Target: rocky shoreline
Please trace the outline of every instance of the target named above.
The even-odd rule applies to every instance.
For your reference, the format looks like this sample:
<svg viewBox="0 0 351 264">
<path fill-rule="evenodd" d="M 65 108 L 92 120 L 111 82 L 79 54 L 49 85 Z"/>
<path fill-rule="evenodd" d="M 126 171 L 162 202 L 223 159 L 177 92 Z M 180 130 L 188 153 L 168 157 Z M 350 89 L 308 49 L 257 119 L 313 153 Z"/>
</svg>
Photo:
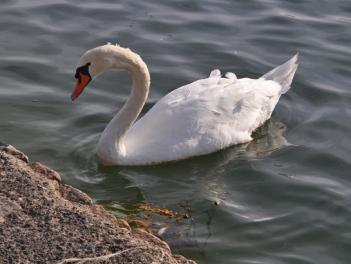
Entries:
<svg viewBox="0 0 351 264">
<path fill-rule="evenodd" d="M 91 198 L 77 189 L 63 183 L 59 174 L 55 171 L 39 163 L 30 164 L 27 156 L 12 146 L 0 143 L 0 263 L 146 263 L 171 263 L 177 264 L 185 263 L 194 264 L 195 262 L 178 255 L 173 255 L 167 243 L 141 229 L 132 229 L 126 221 L 119 219 L 99 205 L 93 204 Z"/>
</svg>

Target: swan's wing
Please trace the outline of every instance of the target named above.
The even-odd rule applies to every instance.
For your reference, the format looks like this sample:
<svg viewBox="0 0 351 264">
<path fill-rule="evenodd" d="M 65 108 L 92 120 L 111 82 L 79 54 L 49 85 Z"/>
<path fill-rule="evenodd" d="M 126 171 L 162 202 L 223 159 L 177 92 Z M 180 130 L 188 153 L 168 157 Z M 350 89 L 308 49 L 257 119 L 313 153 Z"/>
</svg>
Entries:
<svg viewBox="0 0 351 264">
<path fill-rule="evenodd" d="M 248 79 L 241 79 L 237 80 L 235 75 L 229 73 L 228 78 L 221 78 L 219 71 L 213 71 L 209 78 L 197 81 L 179 88 L 166 95 L 145 114 L 142 118 L 138 120 L 128 132 L 125 139 L 126 148 L 129 155 L 146 162 L 148 158 L 153 161 L 158 160 L 164 161 L 184 158 L 208 153 L 234 144 L 243 143 L 251 140 L 251 132 L 269 118 L 279 98 L 281 87 L 277 82 L 260 79 L 256 80 Z"/>
</svg>

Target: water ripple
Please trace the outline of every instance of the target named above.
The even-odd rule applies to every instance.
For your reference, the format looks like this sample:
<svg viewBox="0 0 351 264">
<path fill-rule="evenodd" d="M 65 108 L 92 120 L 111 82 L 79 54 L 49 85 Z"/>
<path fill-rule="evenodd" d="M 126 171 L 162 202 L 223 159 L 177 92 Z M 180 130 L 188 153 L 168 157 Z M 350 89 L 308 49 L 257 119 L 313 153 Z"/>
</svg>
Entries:
<svg viewBox="0 0 351 264">
<path fill-rule="evenodd" d="M 0 56 L 0 140 L 17 146 L 30 155 L 33 161 L 40 161 L 60 171 L 64 181 L 81 189 L 93 197 L 94 201 L 119 201 L 127 203 L 146 201 L 163 206 L 175 208 L 184 200 L 191 204 L 193 221 L 186 241 L 171 242 L 175 250 L 202 263 L 350 263 L 349 242 L 351 238 L 350 210 L 351 184 L 349 174 L 351 167 L 350 119 L 351 115 L 350 104 L 351 7 L 348 1 L 302 1 L 257 0 L 239 1 L 220 0 L 188 1 L 134 1 L 92 0 L 83 2 L 76 0 L 33 1 L 15 1 L 3 0 L 0 12 L 1 45 Z M 206 77 L 213 68 L 236 72 L 239 77 L 258 77 L 296 52 L 300 52 L 300 65 L 291 90 L 281 98 L 270 122 L 257 132 L 253 142 L 235 147 L 207 156 L 167 165 L 137 168 L 106 168 L 98 164 L 96 157 L 96 145 L 102 129 L 128 98 L 130 81 L 126 73 L 109 73 L 94 81 L 81 97 L 79 103 L 71 104 L 69 96 L 75 82 L 73 75 L 78 58 L 85 50 L 107 42 L 115 42 L 139 52 L 149 66 L 152 78 L 152 88 L 147 108 L 171 90 L 194 80 Z"/>
</svg>

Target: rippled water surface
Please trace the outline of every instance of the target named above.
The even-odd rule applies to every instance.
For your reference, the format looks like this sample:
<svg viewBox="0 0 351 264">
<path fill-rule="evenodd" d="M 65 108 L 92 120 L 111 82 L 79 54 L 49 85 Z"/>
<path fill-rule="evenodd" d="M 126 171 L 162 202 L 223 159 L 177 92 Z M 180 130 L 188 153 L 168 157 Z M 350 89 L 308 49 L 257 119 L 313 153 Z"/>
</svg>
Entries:
<svg viewBox="0 0 351 264">
<path fill-rule="evenodd" d="M 317 0 L 304 1 L 262 0 L 231 1 L 227 0 L 181 1 L 96 1 L 59 0 L 47 1 L 23 0 L 2 0 L 0 13 L 0 140 L 14 145 L 27 153 L 33 161 L 40 161 L 59 171 L 66 182 L 90 194 L 95 201 L 111 208 L 127 209 L 141 202 L 179 210 L 185 202 L 191 209 L 189 219 L 172 224 L 173 234 L 163 234 L 175 251 L 202 263 L 351 263 L 351 145 L 350 140 L 351 118 L 351 2 L 340 0 L 331 1 Z M 74 72 L 78 58 L 86 50 L 109 41 L 129 47 L 142 55 L 149 67 L 152 78 L 152 90 L 148 102 L 149 106 L 173 89 L 197 79 L 205 77 L 214 68 L 235 72 L 240 77 L 257 77 L 284 61 L 298 51 L 300 55 L 300 65 L 291 90 L 281 98 L 270 121 L 257 132 L 253 143 L 235 147 L 203 157 L 162 166 L 105 168 L 98 165 L 95 150 L 98 138 L 104 127 L 128 97 L 130 81 L 126 72 L 110 72 L 94 81 L 76 103 L 72 104 L 69 97 L 74 85 Z"/>
</svg>

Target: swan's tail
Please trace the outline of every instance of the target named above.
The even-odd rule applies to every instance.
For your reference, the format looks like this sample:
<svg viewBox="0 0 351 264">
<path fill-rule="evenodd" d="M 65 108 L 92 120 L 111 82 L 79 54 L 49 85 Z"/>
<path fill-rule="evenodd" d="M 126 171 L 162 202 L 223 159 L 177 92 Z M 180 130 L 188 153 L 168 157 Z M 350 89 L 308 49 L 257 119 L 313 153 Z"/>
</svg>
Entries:
<svg viewBox="0 0 351 264">
<path fill-rule="evenodd" d="M 282 89 L 281 94 L 286 93 L 289 89 L 298 66 L 297 62 L 298 60 L 298 54 L 294 55 L 290 60 L 279 66 L 270 71 L 262 76 L 261 78 L 268 80 L 272 80 L 278 82 L 282 87 Z"/>
</svg>

